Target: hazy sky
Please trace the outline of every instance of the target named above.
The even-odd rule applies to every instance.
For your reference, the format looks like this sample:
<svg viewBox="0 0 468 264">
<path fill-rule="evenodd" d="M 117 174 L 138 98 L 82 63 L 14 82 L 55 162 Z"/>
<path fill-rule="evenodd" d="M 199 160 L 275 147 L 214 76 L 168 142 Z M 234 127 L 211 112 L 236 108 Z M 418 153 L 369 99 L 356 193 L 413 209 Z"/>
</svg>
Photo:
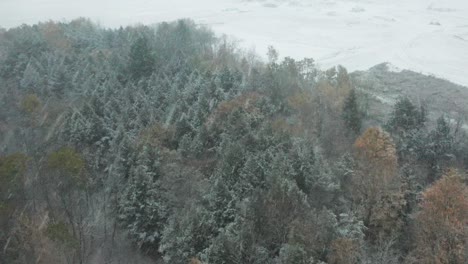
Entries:
<svg viewBox="0 0 468 264">
<path fill-rule="evenodd" d="M 0 0 L 0 25 L 7 28 L 25 23 L 29 24 L 48 19 L 58 20 L 71 19 L 78 17 L 88 17 L 101 23 L 106 26 L 113 26 L 126 25 L 136 23 L 151 23 L 168 20 L 173 20 L 182 17 L 199 17 L 208 16 L 222 12 L 223 7 L 236 1 L 222 0 L 143 0 Z"/>
</svg>

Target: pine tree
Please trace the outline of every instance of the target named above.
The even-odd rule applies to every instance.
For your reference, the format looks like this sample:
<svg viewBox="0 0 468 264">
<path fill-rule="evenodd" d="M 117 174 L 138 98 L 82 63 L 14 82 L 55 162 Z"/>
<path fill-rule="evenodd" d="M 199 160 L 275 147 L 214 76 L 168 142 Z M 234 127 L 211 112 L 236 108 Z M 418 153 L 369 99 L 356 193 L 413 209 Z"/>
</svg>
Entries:
<svg viewBox="0 0 468 264">
<path fill-rule="evenodd" d="M 186 114 L 184 112 L 182 115 L 176 123 L 175 126 L 175 140 L 180 143 L 184 137 L 187 137 L 191 140 L 193 129 L 190 123 Z"/>
<path fill-rule="evenodd" d="M 21 88 L 28 90 L 31 92 L 33 91 L 37 93 L 38 92 L 45 87 L 40 86 L 44 86 L 44 82 L 36 66 L 35 67 L 36 60 L 31 59 L 27 65 L 20 83 Z"/>
<path fill-rule="evenodd" d="M 223 228 L 233 221 L 237 213 L 236 206 L 236 202 L 238 201 L 232 191 L 229 190 L 225 183 L 220 180 L 215 180 L 212 188 L 209 193 L 205 198 L 207 201 L 209 210 L 211 213 L 214 221 L 218 227 Z"/>
<path fill-rule="evenodd" d="M 263 156 L 253 154 L 248 156 L 244 165 L 239 174 L 239 180 L 235 183 L 235 188 L 237 192 L 243 195 L 251 195 L 254 191 L 266 188 L 266 178 L 267 176 L 264 167 L 268 166 L 264 160 Z"/>
<path fill-rule="evenodd" d="M 419 109 L 407 98 L 405 97 L 398 100 L 395 105 L 390 117 L 386 125 L 386 129 L 391 132 L 404 135 L 410 131 L 419 129 L 423 127 L 426 120 L 426 112 L 423 106 Z"/>
<path fill-rule="evenodd" d="M 451 135 L 451 130 L 448 122 L 444 116 L 442 116 L 437 119 L 437 124 L 435 129 L 431 134 L 430 132 L 429 148 L 435 157 L 443 157 L 452 154 L 454 138 L 452 134 Z"/>
<path fill-rule="evenodd" d="M 206 249 L 210 246 L 211 241 L 218 231 L 213 222 L 210 213 L 201 206 L 197 204 L 194 204 L 178 213 L 174 215 L 170 218 L 166 227 L 164 230 L 159 250 L 164 256 L 165 263 L 183 264 L 187 264 L 190 259 L 197 257 Z"/>
<path fill-rule="evenodd" d="M 130 76 L 132 80 L 136 81 L 144 77 L 150 77 L 154 70 L 155 66 L 154 56 L 153 56 L 149 41 L 146 37 L 142 36 L 137 39 L 132 45 L 130 49 L 129 58 L 128 69 Z"/>
<path fill-rule="evenodd" d="M 425 140 L 423 145 L 421 145 L 420 150 L 422 153 L 421 157 L 429 166 L 429 180 L 431 181 L 435 179 L 436 175 L 443 169 L 443 165 L 445 161 L 449 161 L 454 158 L 454 136 L 452 135 L 450 127 L 448 122 L 443 115 L 437 119 L 436 128 L 428 134 Z"/>
<path fill-rule="evenodd" d="M 219 79 L 220 85 L 222 89 L 225 93 L 230 93 L 233 88 L 234 88 L 235 82 L 234 77 L 229 69 L 230 68 L 224 67 L 220 74 L 219 75 Z"/>
<path fill-rule="evenodd" d="M 130 177 L 122 193 L 119 203 L 119 219 L 124 225 L 128 232 L 130 237 L 144 250 L 149 253 L 153 253 L 157 252 L 162 235 L 163 230 L 168 217 L 168 210 L 164 196 L 159 181 L 160 174 L 157 160 L 152 156 L 149 148 L 145 146 L 141 152 L 137 160 L 136 166 L 132 169 Z"/>
<path fill-rule="evenodd" d="M 354 89 L 350 91 L 350 92 L 344 103 L 343 109 L 342 112 L 342 117 L 345 123 L 345 125 L 348 131 L 348 133 L 353 133 L 354 135 L 358 135 L 360 133 L 362 125 L 362 114 L 360 111 L 355 90 Z"/>
</svg>

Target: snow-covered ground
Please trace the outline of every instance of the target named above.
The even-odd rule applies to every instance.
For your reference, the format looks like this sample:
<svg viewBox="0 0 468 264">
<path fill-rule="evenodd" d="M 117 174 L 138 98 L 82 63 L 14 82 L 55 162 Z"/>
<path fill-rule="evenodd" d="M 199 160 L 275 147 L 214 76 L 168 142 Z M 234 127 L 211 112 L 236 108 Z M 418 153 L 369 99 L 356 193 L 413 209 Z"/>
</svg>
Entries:
<svg viewBox="0 0 468 264">
<path fill-rule="evenodd" d="M 81 16 L 88 17 L 106 26 L 112 27 L 138 23 L 148 24 L 182 18 L 193 18 L 196 22 L 208 25 L 218 33 L 224 33 L 236 37 L 244 48 L 255 48 L 258 53 L 265 54 L 268 46 L 273 45 L 282 55 L 296 58 L 313 57 L 321 67 L 326 68 L 340 63 L 350 70 L 364 70 L 374 65 L 384 62 L 390 62 L 397 69 L 409 69 L 447 79 L 453 82 L 468 86 L 468 0 L 257 0 L 82 0 L 0 0 L 0 26 L 7 28 L 25 23 L 29 24 L 49 19 L 58 20 L 68 20 Z"/>
</svg>

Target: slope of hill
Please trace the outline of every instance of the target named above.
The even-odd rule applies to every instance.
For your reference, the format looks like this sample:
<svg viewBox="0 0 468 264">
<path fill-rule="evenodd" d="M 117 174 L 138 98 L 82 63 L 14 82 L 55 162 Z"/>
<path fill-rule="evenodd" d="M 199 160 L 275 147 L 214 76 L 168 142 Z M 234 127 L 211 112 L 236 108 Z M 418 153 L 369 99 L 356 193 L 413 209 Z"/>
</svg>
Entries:
<svg viewBox="0 0 468 264">
<path fill-rule="evenodd" d="M 429 118 L 434 120 L 443 115 L 445 115 L 454 121 L 459 120 L 466 124 L 468 121 L 468 90 L 467 88 L 433 76 L 429 76 L 407 70 L 394 69 L 396 68 L 388 63 L 383 63 L 373 67 L 366 71 L 356 71 L 351 74 L 356 85 L 363 93 L 368 95 L 371 103 L 371 107 L 376 119 L 382 121 L 386 119 L 396 101 L 402 97 L 409 97 L 415 102 L 425 105 L 429 113 Z"/>
<path fill-rule="evenodd" d="M 427 118 L 445 111 L 462 113 L 467 110 L 454 104 L 464 104 L 466 89 L 441 80 L 407 71 L 389 71 L 388 65 L 380 65 L 368 71 L 350 74 L 342 65 L 322 71 L 310 60 L 279 59 L 274 49 L 270 49 L 268 62 L 260 60 L 256 54 L 245 52 L 234 43 L 217 36 L 209 29 L 188 20 L 113 29 L 103 28 L 84 18 L 67 23 L 50 21 L 0 31 L 0 263 L 27 264 L 124 264 L 166 263 L 287 264 L 429 263 L 434 262 L 461 264 L 468 262 L 466 232 L 468 220 L 468 189 L 465 172 L 468 168 L 468 135 L 447 117 Z"/>
</svg>

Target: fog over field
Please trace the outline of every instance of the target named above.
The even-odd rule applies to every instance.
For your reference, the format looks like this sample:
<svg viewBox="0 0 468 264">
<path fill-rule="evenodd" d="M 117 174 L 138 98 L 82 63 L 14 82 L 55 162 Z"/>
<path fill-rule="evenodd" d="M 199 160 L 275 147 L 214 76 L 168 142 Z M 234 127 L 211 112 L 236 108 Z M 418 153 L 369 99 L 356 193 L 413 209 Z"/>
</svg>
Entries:
<svg viewBox="0 0 468 264">
<path fill-rule="evenodd" d="M 320 67 L 325 68 L 340 64 L 351 70 L 363 70 L 383 62 L 390 62 L 398 69 L 409 69 L 443 78 L 462 85 L 468 86 L 468 6 L 468 0 L 397 0 L 393 1 L 373 0 L 274 0 L 266 1 L 216 0 L 174 0 L 170 1 L 154 0 L 98 0 L 1 0 L 0 5 L 0 26 L 8 28 L 25 23 L 29 24 L 51 19 L 56 20 L 69 20 L 80 16 L 88 17 L 104 26 L 113 27 L 138 23 L 149 24 L 181 18 L 190 18 L 201 24 L 206 24 L 220 34 L 225 34 L 237 38 L 243 48 L 254 49 L 261 54 L 265 54 L 268 46 L 273 45 L 282 55 L 296 58 L 311 57 L 317 61 Z"/>
</svg>

